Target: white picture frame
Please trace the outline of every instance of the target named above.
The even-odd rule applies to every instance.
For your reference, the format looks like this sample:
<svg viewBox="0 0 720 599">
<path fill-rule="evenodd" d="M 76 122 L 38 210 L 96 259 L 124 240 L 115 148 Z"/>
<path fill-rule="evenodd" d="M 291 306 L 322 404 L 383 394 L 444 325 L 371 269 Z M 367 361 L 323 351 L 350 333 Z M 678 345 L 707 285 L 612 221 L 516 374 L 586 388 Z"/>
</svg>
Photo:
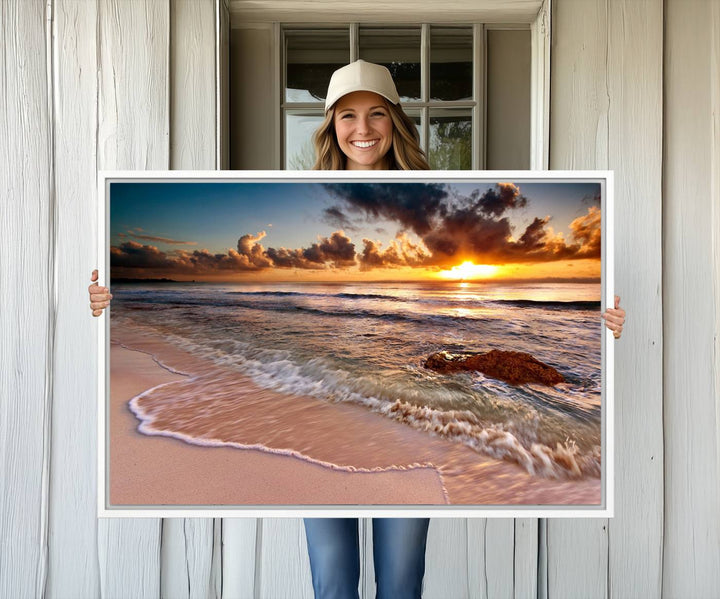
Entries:
<svg viewBox="0 0 720 599">
<path fill-rule="evenodd" d="M 431 505 L 387 505 L 361 504 L 323 505 L 295 504 L 280 505 L 180 504 L 114 504 L 110 502 L 110 469 L 109 420 L 112 410 L 109 400 L 111 379 L 109 347 L 112 308 L 108 308 L 99 320 L 98 335 L 99 356 L 98 395 L 98 517 L 426 517 L 480 517 L 484 518 L 531 517 L 593 517 L 610 518 L 614 512 L 614 458 L 613 335 L 604 325 L 600 334 L 602 382 L 600 427 L 601 451 L 600 502 L 589 505 L 534 504 L 502 505 L 435 504 Z M 493 185 L 499 182 L 511 182 L 518 186 L 545 183 L 595 183 L 600 186 L 601 224 L 601 311 L 613 306 L 614 285 L 613 268 L 613 171 L 375 171 L 369 172 L 323 171 L 102 171 L 98 173 L 98 218 L 100 246 L 98 250 L 98 262 L 102 267 L 99 284 L 110 285 L 111 184 L 139 182 L 209 183 L 304 184 L 406 184 L 429 183 L 441 185 Z"/>
</svg>

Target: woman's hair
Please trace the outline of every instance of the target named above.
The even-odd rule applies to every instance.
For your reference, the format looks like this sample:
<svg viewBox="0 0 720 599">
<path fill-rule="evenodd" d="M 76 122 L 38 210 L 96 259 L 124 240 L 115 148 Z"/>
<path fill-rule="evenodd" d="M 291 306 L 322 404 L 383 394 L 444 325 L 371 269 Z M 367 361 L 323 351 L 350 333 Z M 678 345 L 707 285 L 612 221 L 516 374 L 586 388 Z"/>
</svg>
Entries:
<svg viewBox="0 0 720 599">
<path fill-rule="evenodd" d="M 400 105 L 385 102 L 393 124 L 392 145 L 387 155 L 390 161 L 389 170 L 426 170 L 430 169 L 424 153 L 419 144 L 419 136 L 414 122 L 402 109 Z M 334 125 L 335 105 L 326 114 L 325 118 L 312 137 L 316 156 L 316 160 L 312 170 L 344 170 L 346 165 L 346 157 L 341 150 L 337 141 Z"/>
</svg>

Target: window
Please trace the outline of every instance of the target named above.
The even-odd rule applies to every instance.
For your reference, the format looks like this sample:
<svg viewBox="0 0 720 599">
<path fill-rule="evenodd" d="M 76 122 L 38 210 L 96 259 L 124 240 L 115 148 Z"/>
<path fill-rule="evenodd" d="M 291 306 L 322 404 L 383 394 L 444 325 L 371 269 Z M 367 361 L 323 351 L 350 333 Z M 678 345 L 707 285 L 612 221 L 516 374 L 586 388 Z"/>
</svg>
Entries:
<svg viewBox="0 0 720 599">
<path fill-rule="evenodd" d="M 235 24 L 230 37 L 229 123 L 230 168 L 236 169 L 308 169 L 315 162 L 311 136 L 324 116 L 324 97 L 332 71 L 358 58 L 385 64 L 393 72 L 405 111 L 414 119 L 432 167 L 440 169 L 525 169 L 530 167 L 532 107 L 545 97 L 536 90 L 535 104 L 531 104 L 531 31 L 528 25 L 357 25 L 281 25 L 272 22 Z"/>
<path fill-rule="evenodd" d="M 459 26 L 433 25 L 388 26 L 351 25 L 331 28 L 285 28 L 282 34 L 284 75 L 282 99 L 284 168 L 294 170 L 310 169 L 314 161 L 311 135 L 323 119 L 325 94 L 332 71 L 358 58 L 387 66 L 396 83 L 404 110 L 416 121 L 422 144 L 432 169 L 461 169 L 482 168 L 480 147 L 483 143 L 481 84 L 484 68 L 478 57 L 484 55 L 479 51 L 484 39 L 482 25 Z"/>
</svg>

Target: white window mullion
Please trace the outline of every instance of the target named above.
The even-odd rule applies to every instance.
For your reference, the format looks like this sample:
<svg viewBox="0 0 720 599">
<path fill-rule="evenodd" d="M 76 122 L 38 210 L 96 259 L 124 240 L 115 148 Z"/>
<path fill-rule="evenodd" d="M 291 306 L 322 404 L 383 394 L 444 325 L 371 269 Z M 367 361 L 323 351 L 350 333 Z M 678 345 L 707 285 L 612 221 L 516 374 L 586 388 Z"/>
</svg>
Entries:
<svg viewBox="0 0 720 599">
<path fill-rule="evenodd" d="M 359 23 L 353 23 L 349 25 L 350 48 L 350 63 L 354 62 L 359 59 Z"/>
<path fill-rule="evenodd" d="M 429 132 L 429 109 L 427 104 L 429 101 L 430 77 L 430 24 L 422 24 L 421 29 L 421 100 L 424 104 L 421 110 L 421 127 L 422 135 L 421 144 L 427 155 L 429 155 L 429 145 L 430 141 Z"/>
<path fill-rule="evenodd" d="M 272 29 L 274 50 L 274 67 L 277 75 L 274 79 L 275 83 L 273 86 L 273 96 L 275 111 L 276 134 L 275 139 L 279 140 L 279 145 L 277 142 L 273 151 L 273 159 L 276 169 L 284 171 L 285 165 L 285 112 L 282 107 L 286 101 L 284 97 L 286 86 L 286 49 L 285 36 L 282 31 L 279 23 L 275 23 Z"/>
<path fill-rule="evenodd" d="M 472 168 L 482 170 L 486 168 L 486 93 L 486 33 L 484 24 L 474 24 L 473 29 L 473 95 L 475 103 L 472 113 Z"/>
</svg>

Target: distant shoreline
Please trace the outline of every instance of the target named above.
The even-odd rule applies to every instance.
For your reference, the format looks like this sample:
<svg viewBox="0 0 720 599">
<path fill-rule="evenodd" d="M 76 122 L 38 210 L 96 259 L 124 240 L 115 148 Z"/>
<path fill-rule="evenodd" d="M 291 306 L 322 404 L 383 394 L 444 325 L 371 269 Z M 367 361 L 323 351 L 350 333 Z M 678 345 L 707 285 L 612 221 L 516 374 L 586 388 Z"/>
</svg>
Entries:
<svg viewBox="0 0 720 599">
<path fill-rule="evenodd" d="M 196 283 L 196 280 L 188 281 L 180 281 L 171 279 L 163 278 L 111 278 L 111 284 L 114 283 Z"/>
<path fill-rule="evenodd" d="M 465 283 L 478 284 L 506 284 L 511 285 L 549 283 L 566 284 L 570 283 L 579 284 L 601 284 L 601 279 L 589 278 L 571 279 L 567 278 L 547 279 L 475 279 L 457 280 L 423 279 L 393 280 L 343 280 L 335 279 L 326 281 L 322 280 L 237 280 L 215 281 L 189 280 L 179 280 L 164 278 L 113 278 L 111 275 L 110 284 L 121 283 L 184 283 L 225 285 L 236 284 L 242 285 L 271 284 L 316 284 L 335 285 L 358 284 L 420 284 L 456 285 Z"/>
</svg>

